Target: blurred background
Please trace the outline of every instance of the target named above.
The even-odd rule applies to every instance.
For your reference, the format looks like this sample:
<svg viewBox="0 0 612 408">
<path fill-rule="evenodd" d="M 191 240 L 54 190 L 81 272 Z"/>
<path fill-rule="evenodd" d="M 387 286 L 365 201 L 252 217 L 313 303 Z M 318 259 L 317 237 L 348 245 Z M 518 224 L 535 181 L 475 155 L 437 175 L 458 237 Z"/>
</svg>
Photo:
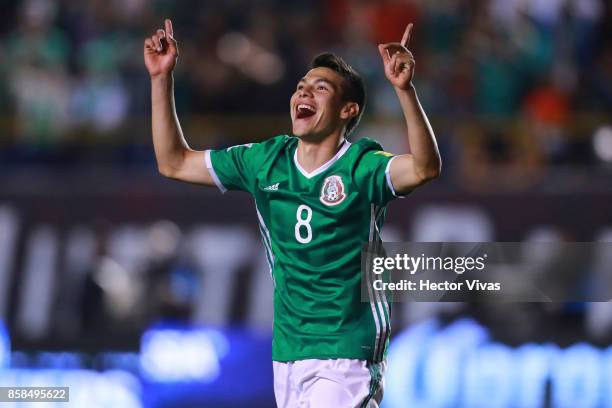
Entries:
<svg viewBox="0 0 612 408">
<path fill-rule="evenodd" d="M 415 85 L 437 135 L 444 163 L 442 178 L 390 206 L 384 238 L 391 241 L 612 241 L 612 4 L 606 0 L 379 0 L 280 1 L 43 0 L 5 1 L 0 4 L 0 219 L 0 385 L 71 385 L 71 407 L 273 407 L 271 360 L 272 288 L 250 196 L 168 181 L 157 174 L 150 136 L 150 93 L 148 76 L 142 62 L 142 42 L 171 17 L 181 52 L 174 79 L 177 107 L 185 135 L 194 149 L 221 148 L 290 132 L 289 97 L 313 56 L 322 51 L 337 51 L 365 77 L 369 97 L 364 119 L 352 138 L 366 136 L 378 139 L 389 152 L 402 153 L 408 150 L 399 103 L 384 75 L 376 44 L 399 40 L 408 21 L 415 24 L 411 47 L 417 61 Z M 612 407 L 612 311 L 608 303 L 410 303 L 396 304 L 385 407 Z"/>
</svg>

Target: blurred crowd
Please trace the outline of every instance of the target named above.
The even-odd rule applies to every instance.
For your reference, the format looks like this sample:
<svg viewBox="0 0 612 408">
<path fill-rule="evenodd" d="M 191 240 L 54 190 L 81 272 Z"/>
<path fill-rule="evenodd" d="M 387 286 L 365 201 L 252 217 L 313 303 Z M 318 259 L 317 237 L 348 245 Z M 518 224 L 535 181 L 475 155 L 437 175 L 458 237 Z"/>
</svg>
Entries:
<svg viewBox="0 0 612 408">
<path fill-rule="evenodd" d="M 196 119 L 209 114 L 229 117 L 250 133 L 237 134 L 220 129 L 212 139 L 217 146 L 269 137 L 250 120 L 256 115 L 286 115 L 289 96 L 314 55 L 327 49 L 341 54 L 366 77 L 369 97 L 365 121 L 358 134 L 379 138 L 388 150 L 400 152 L 407 148 L 395 94 L 385 80 L 376 44 L 399 40 L 407 22 L 416 24 L 411 46 L 417 62 L 415 85 L 438 134 L 446 165 L 456 166 L 457 174 L 465 174 L 470 185 L 500 184 L 488 177 L 490 164 L 500 165 L 499 177 L 511 185 L 520 185 L 540 173 L 547 164 L 591 165 L 612 162 L 612 40 L 612 6 L 606 0 L 395 0 L 259 1 L 233 0 L 221 2 L 149 0 L 26 0 L 0 3 L 4 23 L 0 28 L 0 156 L 5 162 L 22 163 L 88 143 L 95 148 L 109 144 L 120 149 L 136 144 L 149 152 L 149 86 L 142 60 L 142 40 L 163 25 L 163 17 L 172 17 L 180 49 L 180 61 L 175 75 L 178 111 L 184 123 L 200 123 Z M 188 137 L 206 141 L 204 128 L 191 125 Z M 122 155 L 111 149 L 112 160 L 132 160 L 139 155 Z"/>
</svg>

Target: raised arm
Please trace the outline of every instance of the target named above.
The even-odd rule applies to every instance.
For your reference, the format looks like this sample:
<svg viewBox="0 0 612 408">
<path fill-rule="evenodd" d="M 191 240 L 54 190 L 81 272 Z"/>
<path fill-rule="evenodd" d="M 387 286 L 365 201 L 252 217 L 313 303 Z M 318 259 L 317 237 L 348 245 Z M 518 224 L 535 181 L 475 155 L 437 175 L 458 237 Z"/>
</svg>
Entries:
<svg viewBox="0 0 612 408">
<path fill-rule="evenodd" d="M 205 151 L 196 151 L 190 148 L 183 135 L 176 112 L 174 99 L 172 71 L 176 65 L 178 56 L 178 46 L 173 34 L 172 21 L 165 19 L 165 29 L 158 29 L 154 35 L 144 40 L 144 60 L 151 79 L 152 117 L 152 131 L 155 154 L 160 173 L 167 177 L 183 181 L 213 186 L 214 184 L 205 163 Z"/>
<path fill-rule="evenodd" d="M 382 44 L 378 46 L 384 65 L 386 76 L 393 86 L 398 96 L 406 120 L 408 139 L 411 153 L 399 156 L 393 159 L 390 168 L 391 181 L 397 193 L 407 193 L 417 187 L 439 176 L 441 169 L 441 160 L 433 130 L 419 101 L 412 81 L 415 63 L 412 53 L 407 49 L 410 39 L 413 25 L 409 24 L 404 33 L 401 43 L 392 43 Z"/>
</svg>

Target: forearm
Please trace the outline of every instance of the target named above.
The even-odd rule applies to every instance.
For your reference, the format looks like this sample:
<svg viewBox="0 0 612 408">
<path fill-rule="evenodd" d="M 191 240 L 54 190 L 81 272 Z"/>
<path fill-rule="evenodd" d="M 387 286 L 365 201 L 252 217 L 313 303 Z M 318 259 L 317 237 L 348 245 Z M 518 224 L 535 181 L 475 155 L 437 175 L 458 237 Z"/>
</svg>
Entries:
<svg viewBox="0 0 612 408">
<path fill-rule="evenodd" d="M 397 94 L 399 99 L 406 122 L 409 146 L 413 159 L 414 171 L 421 177 L 425 179 L 430 179 L 438 176 L 441 170 L 441 160 L 437 144 L 433 130 L 425 113 L 418 99 L 414 86 L 410 84 L 410 87 L 406 90 L 395 88 Z"/>
<path fill-rule="evenodd" d="M 152 131 L 155 154 L 159 170 L 163 173 L 169 173 L 180 168 L 186 151 L 190 150 L 188 145 L 183 136 L 179 121 L 176 113 L 173 90 L 173 79 L 171 74 L 167 75 L 159 75 L 151 78 L 152 118 Z"/>
</svg>

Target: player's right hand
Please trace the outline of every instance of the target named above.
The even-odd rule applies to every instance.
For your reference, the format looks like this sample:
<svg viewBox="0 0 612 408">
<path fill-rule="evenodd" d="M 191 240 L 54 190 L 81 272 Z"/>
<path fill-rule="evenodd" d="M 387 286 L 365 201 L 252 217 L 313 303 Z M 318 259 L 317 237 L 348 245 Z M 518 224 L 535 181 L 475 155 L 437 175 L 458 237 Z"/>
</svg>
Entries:
<svg viewBox="0 0 612 408">
<path fill-rule="evenodd" d="M 165 19 L 165 29 L 159 29 L 149 38 L 145 39 L 144 44 L 144 59 L 145 65 L 149 73 L 152 78 L 161 75 L 169 75 L 176 65 L 178 54 L 178 44 L 174 38 L 172 24 L 171 20 Z"/>
</svg>

